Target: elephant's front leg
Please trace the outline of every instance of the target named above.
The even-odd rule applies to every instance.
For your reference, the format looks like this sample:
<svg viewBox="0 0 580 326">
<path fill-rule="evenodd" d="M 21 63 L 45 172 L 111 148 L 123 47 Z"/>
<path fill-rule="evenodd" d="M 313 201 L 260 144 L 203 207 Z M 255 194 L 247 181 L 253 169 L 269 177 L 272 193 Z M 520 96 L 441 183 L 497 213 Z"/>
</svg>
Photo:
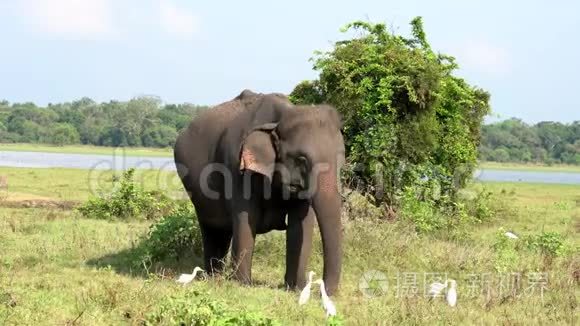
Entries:
<svg viewBox="0 0 580 326">
<path fill-rule="evenodd" d="M 254 247 L 256 231 L 257 207 L 249 200 L 242 200 L 244 199 L 238 201 L 237 209 L 234 214 L 232 248 L 232 261 L 236 279 L 241 282 L 247 284 L 251 283 L 251 272 L 252 258 Z"/>
<path fill-rule="evenodd" d="M 307 201 L 301 201 L 289 210 L 288 217 L 287 239 L 286 243 L 287 247 L 285 282 L 287 287 L 293 289 L 297 287 L 301 289 L 306 285 L 306 270 L 311 252 L 314 221 L 315 217 L 314 212 L 310 205 Z"/>
</svg>

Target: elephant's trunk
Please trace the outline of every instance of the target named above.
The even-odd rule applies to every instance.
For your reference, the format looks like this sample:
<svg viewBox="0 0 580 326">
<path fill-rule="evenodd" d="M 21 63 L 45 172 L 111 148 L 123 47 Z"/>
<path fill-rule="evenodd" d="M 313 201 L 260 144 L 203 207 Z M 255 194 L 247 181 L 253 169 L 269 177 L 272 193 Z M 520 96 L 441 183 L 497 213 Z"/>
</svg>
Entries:
<svg viewBox="0 0 580 326">
<path fill-rule="evenodd" d="M 319 188 L 312 200 L 313 207 L 317 217 L 318 224 L 320 229 L 323 245 L 324 264 L 323 277 L 329 296 L 337 290 L 340 278 L 341 270 L 342 248 L 342 230 L 340 214 L 341 212 L 341 199 L 337 187 L 335 173 L 325 173 L 319 176 Z"/>
</svg>

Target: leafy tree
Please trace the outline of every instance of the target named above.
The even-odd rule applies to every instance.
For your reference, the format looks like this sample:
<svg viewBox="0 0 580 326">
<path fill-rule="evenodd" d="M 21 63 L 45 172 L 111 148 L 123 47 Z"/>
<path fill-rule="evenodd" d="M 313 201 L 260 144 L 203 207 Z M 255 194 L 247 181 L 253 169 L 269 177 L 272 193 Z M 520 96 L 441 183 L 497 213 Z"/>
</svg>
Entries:
<svg viewBox="0 0 580 326">
<path fill-rule="evenodd" d="M 417 17 L 411 22 L 412 36 L 407 38 L 388 32 L 385 25 L 357 21 L 347 25 L 342 31 L 359 31 L 355 38 L 337 42 L 330 52 L 317 52 L 314 59 L 314 69 L 320 73 L 317 80 L 303 82 L 296 87 L 290 96 L 296 104 L 305 104 L 326 102 L 336 107 L 343 116 L 348 166 L 346 173 L 348 179 L 373 192 L 377 201 L 396 205 L 403 192 L 410 187 L 416 189 L 438 185 L 443 194 L 439 199 L 451 198 L 469 177 L 477 158 L 477 150 L 480 140 L 480 128 L 483 118 L 489 111 L 489 93 L 471 86 L 466 82 L 452 74 L 458 66 L 452 57 L 434 52 L 427 41 L 421 18 Z M 435 201 L 435 206 L 443 203 Z"/>
<path fill-rule="evenodd" d="M 16 119 L 8 126 L 15 128 L 9 128 L 9 131 L 20 134 L 20 140 L 24 142 L 29 142 L 34 143 L 38 142 L 42 139 L 43 129 L 39 124 L 33 121 L 21 119 Z"/>
<path fill-rule="evenodd" d="M 104 121 L 97 118 L 91 117 L 87 117 L 81 124 L 78 129 L 79 131 L 81 143 L 86 144 L 103 145 L 102 140 L 105 134 L 105 130 L 108 130 L 105 125 Z"/>
<path fill-rule="evenodd" d="M 174 126 L 177 131 L 181 130 L 185 128 L 198 113 L 200 110 L 204 110 L 206 107 L 202 106 L 198 106 L 190 104 L 184 104 L 180 105 L 170 104 L 165 106 L 163 110 L 159 111 L 158 116 L 164 125 Z"/>
<path fill-rule="evenodd" d="M 174 127 L 164 125 L 149 128 L 144 131 L 142 138 L 142 144 L 147 147 L 163 147 L 172 146 L 175 142 L 177 137 L 177 133 Z"/>
<path fill-rule="evenodd" d="M 115 126 L 110 126 L 104 130 L 101 136 L 99 143 L 101 145 L 118 147 L 137 146 L 141 145 L 140 139 L 129 133 L 121 127 Z"/>
<path fill-rule="evenodd" d="M 580 123 L 565 124 L 557 122 L 541 122 L 535 125 L 529 125 L 518 119 L 513 118 L 507 120 L 484 126 L 483 131 L 483 137 L 479 155 L 482 160 L 505 162 L 522 162 L 578 164 L 576 155 L 580 155 L 580 148 L 577 143 L 580 138 Z"/>
<path fill-rule="evenodd" d="M 508 149 L 505 148 L 505 147 L 501 147 L 496 149 L 491 153 L 491 156 L 494 161 L 501 162 L 508 162 L 510 159 L 510 155 Z"/>
<path fill-rule="evenodd" d="M 0 142 L 29 142 L 36 143 L 41 142 L 61 145 L 75 143 L 114 146 L 149 146 L 162 147 L 172 145 L 175 140 L 177 132 L 186 127 L 196 114 L 208 107 L 189 104 L 170 104 L 162 106 L 160 100 L 155 97 L 138 97 L 127 102 L 113 101 L 105 103 L 97 103 L 88 97 L 69 103 L 62 103 L 50 104 L 46 107 L 39 107 L 31 103 L 11 103 L 4 101 L 0 103 Z"/>
<path fill-rule="evenodd" d="M 70 144 L 75 144 L 79 142 L 80 138 L 79 134 L 73 125 L 68 123 L 60 123 L 53 127 L 50 133 L 49 138 L 49 142 L 56 145 L 60 146 Z"/>
</svg>

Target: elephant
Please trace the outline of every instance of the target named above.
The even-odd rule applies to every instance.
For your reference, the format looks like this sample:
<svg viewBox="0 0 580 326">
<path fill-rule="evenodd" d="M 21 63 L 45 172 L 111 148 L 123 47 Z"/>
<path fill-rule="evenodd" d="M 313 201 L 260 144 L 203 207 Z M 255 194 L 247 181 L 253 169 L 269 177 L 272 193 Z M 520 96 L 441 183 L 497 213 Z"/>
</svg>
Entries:
<svg viewBox="0 0 580 326">
<path fill-rule="evenodd" d="M 323 279 L 329 294 L 337 292 L 341 272 L 342 246 L 341 205 L 339 174 L 344 161 L 345 151 L 340 114 L 330 105 L 294 106 L 285 95 L 277 93 L 265 94 L 245 90 L 233 99 L 202 112 L 178 136 L 174 148 L 174 159 L 179 177 L 196 211 L 202 237 L 204 264 L 207 272 L 220 273 L 224 268 L 224 260 L 231 247 L 231 261 L 234 267 L 233 277 L 244 284 L 251 284 L 251 266 L 256 234 L 263 234 L 273 230 L 286 230 L 286 268 L 284 282 L 288 289 L 303 288 L 306 283 L 306 270 L 311 251 L 314 221 L 318 223 L 323 245 Z"/>
</svg>

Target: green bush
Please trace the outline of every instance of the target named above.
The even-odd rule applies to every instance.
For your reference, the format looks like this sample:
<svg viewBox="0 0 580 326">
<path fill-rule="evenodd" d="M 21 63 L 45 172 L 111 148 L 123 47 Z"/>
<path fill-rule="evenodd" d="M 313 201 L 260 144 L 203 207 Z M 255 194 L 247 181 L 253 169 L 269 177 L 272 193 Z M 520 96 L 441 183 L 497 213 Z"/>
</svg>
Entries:
<svg viewBox="0 0 580 326">
<path fill-rule="evenodd" d="M 366 196 L 357 191 L 353 191 L 349 189 L 344 189 L 343 194 L 344 199 L 343 208 L 343 213 L 345 218 L 351 220 L 363 219 L 374 220 L 382 219 L 386 214 L 379 208 L 374 205 L 368 196 Z"/>
<path fill-rule="evenodd" d="M 509 238 L 505 235 L 506 230 L 500 228 L 496 233 L 494 239 L 494 243 L 491 245 L 495 253 L 495 257 L 494 266 L 497 272 L 507 272 L 513 270 L 514 267 L 518 265 L 520 256 L 517 250 L 518 248 L 518 243 L 517 239 L 513 239 Z"/>
<path fill-rule="evenodd" d="M 564 236 L 556 232 L 543 232 L 538 235 L 532 235 L 525 237 L 524 241 L 527 248 L 531 250 L 538 251 L 545 255 L 552 256 L 560 256 L 566 253 L 567 249 L 565 244 L 565 240 Z"/>
<path fill-rule="evenodd" d="M 332 50 L 327 52 L 317 52 L 314 60 L 314 69 L 320 72 L 318 80 L 301 82 L 290 95 L 290 99 L 296 104 L 312 104 L 325 102 L 336 107 L 343 116 L 347 164 L 345 171 L 347 178 L 356 180 L 361 190 L 374 195 L 376 204 L 384 203 L 394 207 L 405 205 L 399 201 L 409 197 L 404 193 L 410 186 L 417 193 L 422 192 L 421 187 L 432 187 L 432 183 L 438 183 L 440 194 L 448 199 L 429 202 L 436 207 L 427 207 L 423 204 L 416 208 L 424 213 L 437 207 L 456 204 L 454 196 L 458 190 L 466 185 L 476 164 L 481 125 L 484 117 L 490 110 L 488 93 L 470 85 L 452 74 L 458 67 L 453 57 L 435 53 L 427 42 L 421 18 L 417 17 L 411 22 L 412 36 L 408 38 L 388 32 L 386 25 L 357 21 L 347 25 L 343 30 L 358 32 L 354 38 L 337 42 Z"/>
<path fill-rule="evenodd" d="M 493 210 L 490 206 L 490 200 L 492 193 L 484 191 L 479 192 L 469 189 L 465 189 L 458 192 L 457 197 L 458 202 L 469 217 L 475 222 L 481 222 L 491 218 L 493 214 Z"/>
<path fill-rule="evenodd" d="M 407 187 L 404 191 L 401 201 L 401 217 L 414 223 L 417 232 L 422 233 L 429 233 L 440 229 L 445 224 L 440 213 L 436 208 L 432 200 L 425 198 L 420 198 L 415 188 L 411 187 Z"/>
<path fill-rule="evenodd" d="M 145 254 L 144 259 L 154 262 L 161 261 L 167 259 L 177 259 L 184 255 L 200 255 L 202 246 L 201 234 L 194 211 L 191 204 L 187 202 L 177 207 L 170 213 L 162 218 L 151 226 L 147 237 L 144 242 Z"/>
<path fill-rule="evenodd" d="M 233 309 L 223 302 L 211 298 L 209 293 L 201 292 L 194 290 L 188 290 L 185 294 L 173 296 L 163 300 L 156 310 L 148 314 L 145 318 L 145 325 L 183 325 L 187 326 L 192 325 L 224 326 L 228 325 L 253 326 L 262 326 L 281 325 L 277 321 L 267 317 L 260 313 L 243 310 Z"/>
<path fill-rule="evenodd" d="M 484 189 L 478 192 L 473 192 L 473 197 L 461 199 L 461 202 L 465 204 L 465 210 L 469 217 L 473 219 L 474 222 L 480 223 L 488 221 L 499 216 L 506 217 L 514 213 L 509 209 L 512 209 L 504 198 L 501 198 L 492 192 L 491 192 Z"/>
<path fill-rule="evenodd" d="M 501 227 L 496 233 L 492 247 L 496 254 L 495 265 L 497 271 L 504 272 L 509 270 L 518 264 L 520 257 L 519 251 L 524 250 L 529 250 L 537 252 L 548 257 L 564 256 L 569 253 L 569 248 L 566 244 L 564 236 L 556 232 L 543 232 L 537 235 L 531 235 L 521 236 L 517 239 L 510 238 L 505 235 L 506 231 Z"/>
<path fill-rule="evenodd" d="M 167 196 L 161 193 L 153 191 L 146 191 L 134 182 L 134 177 L 135 169 L 129 169 L 123 173 L 121 180 L 116 180 L 114 190 L 112 193 L 91 198 L 77 209 L 85 217 L 99 219 L 123 219 L 121 220 L 135 219 L 150 220 L 159 218 L 172 209 L 172 203 Z"/>
</svg>

